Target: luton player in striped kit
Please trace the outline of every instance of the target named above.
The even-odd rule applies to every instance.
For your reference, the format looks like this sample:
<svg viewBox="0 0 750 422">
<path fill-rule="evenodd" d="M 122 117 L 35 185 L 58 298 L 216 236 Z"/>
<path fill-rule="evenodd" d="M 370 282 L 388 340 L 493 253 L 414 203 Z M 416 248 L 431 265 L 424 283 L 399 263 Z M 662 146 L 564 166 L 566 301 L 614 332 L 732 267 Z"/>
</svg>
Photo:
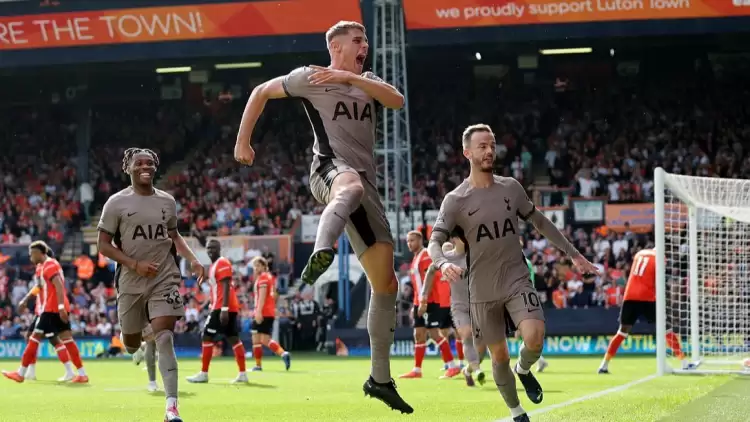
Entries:
<svg viewBox="0 0 750 422">
<path fill-rule="evenodd" d="M 34 279 L 35 285 L 19 303 L 18 306 L 19 310 L 25 306 L 32 297 L 36 297 L 35 303 L 34 318 L 31 323 L 26 338 L 27 342 L 31 341 L 31 336 L 41 314 L 43 310 L 43 300 L 39 296 L 42 290 L 42 266 L 40 263 L 36 268 Z M 53 336 L 48 339 L 55 347 L 58 357 L 65 367 L 67 373 L 57 381 L 69 381 L 75 377 L 72 365 L 70 362 L 69 355 L 63 345 L 59 343 L 57 336 Z M 24 378 L 26 380 L 36 380 L 36 375 L 35 371 L 37 356 L 35 355 L 32 360 L 27 369 Z"/>
<path fill-rule="evenodd" d="M 645 249 L 636 253 L 633 260 L 624 295 L 620 316 L 620 324 L 618 332 L 611 340 L 606 353 L 598 371 L 601 374 L 608 374 L 608 363 L 615 356 L 620 345 L 628 336 L 637 320 L 642 316 L 650 323 L 654 323 L 656 319 L 656 251 L 652 249 Z M 666 341 L 668 347 L 672 349 L 675 357 L 682 361 L 683 369 L 690 369 L 694 366 L 687 360 L 682 350 L 679 336 L 667 327 Z"/>
<path fill-rule="evenodd" d="M 35 241 L 29 247 L 29 253 L 31 262 L 41 267 L 40 273 L 41 281 L 41 296 L 42 310 L 22 357 L 21 367 L 15 372 L 1 372 L 5 377 L 20 383 L 24 381 L 29 366 L 36 361 L 39 345 L 44 338 L 48 338 L 55 347 L 59 358 L 66 365 L 67 373 L 61 380 L 76 383 L 88 383 L 89 380 L 83 367 L 78 347 L 72 337 L 68 315 L 70 306 L 66 293 L 62 268 L 57 260 L 48 256 L 51 248 L 41 241 Z M 78 370 L 78 375 L 72 374 L 67 360 L 71 360 Z"/>
<path fill-rule="evenodd" d="M 412 231 L 407 234 L 407 246 L 414 255 L 410 269 L 414 298 L 413 318 L 414 322 L 415 358 L 415 367 L 409 372 L 398 378 L 422 378 L 422 363 L 425 355 L 427 335 L 437 344 L 444 362 L 449 367 L 441 378 L 450 378 L 460 374 L 460 369 L 455 362 L 447 339 L 440 334 L 440 325 L 446 318 L 440 306 L 439 290 L 425 283 L 427 270 L 431 267 L 432 261 L 423 245 L 423 238 L 421 233 L 417 231 Z M 430 279 L 440 280 L 440 273 Z"/>
<path fill-rule="evenodd" d="M 202 352 L 202 370 L 194 376 L 186 378 L 189 383 L 208 383 L 208 372 L 214 348 L 214 342 L 218 336 L 223 336 L 232 347 L 239 371 L 238 375 L 231 383 L 247 383 L 245 349 L 239 337 L 237 322 L 237 317 L 240 307 L 232 280 L 233 272 L 231 260 L 221 256 L 221 243 L 214 239 L 209 241 L 206 248 L 208 255 L 212 262 L 209 271 L 208 283 L 210 284 L 211 302 L 210 300 L 211 313 L 206 322 L 203 333 Z"/>
<path fill-rule="evenodd" d="M 252 329 L 253 351 L 253 355 L 256 361 L 256 365 L 251 371 L 262 371 L 263 346 L 268 347 L 273 353 L 282 358 L 285 365 L 286 370 L 290 370 L 291 359 L 291 355 L 286 351 L 271 337 L 276 314 L 276 278 L 269 272 L 268 263 L 263 257 L 255 257 L 252 262 L 255 278 L 254 292 L 255 306 L 255 314 Z"/>
</svg>

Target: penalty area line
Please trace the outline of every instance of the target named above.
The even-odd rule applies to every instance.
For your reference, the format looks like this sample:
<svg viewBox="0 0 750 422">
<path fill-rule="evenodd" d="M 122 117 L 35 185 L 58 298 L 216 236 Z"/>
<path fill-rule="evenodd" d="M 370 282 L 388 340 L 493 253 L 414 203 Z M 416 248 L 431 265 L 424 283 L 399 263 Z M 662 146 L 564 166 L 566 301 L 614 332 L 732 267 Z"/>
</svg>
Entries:
<svg viewBox="0 0 750 422">
<path fill-rule="evenodd" d="M 582 402 L 602 397 L 610 394 L 624 391 L 632 387 L 655 379 L 658 375 L 652 375 L 613 387 L 566 401 L 528 412 L 529 417 L 546 413 Z M 511 422 L 514 420 L 510 417 L 499 419 L 493 422 Z"/>
</svg>

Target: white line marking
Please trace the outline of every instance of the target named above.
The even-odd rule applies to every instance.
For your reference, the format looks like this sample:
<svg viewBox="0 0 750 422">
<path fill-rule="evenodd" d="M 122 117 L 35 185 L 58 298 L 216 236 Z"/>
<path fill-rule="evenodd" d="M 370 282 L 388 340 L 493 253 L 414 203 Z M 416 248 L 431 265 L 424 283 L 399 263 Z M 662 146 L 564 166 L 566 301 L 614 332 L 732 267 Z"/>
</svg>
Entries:
<svg viewBox="0 0 750 422">
<path fill-rule="evenodd" d="M 578 403 L 601 397 L 609 394 L 621 392 L 639 384 L 647 382 L 657 377 L 657 375 L 651 375 L 646 377 L 613 387 L 590 394 L 539 409 L 534 410 L 528 413 L 529 416 L 533 416 L 546 413 Z M 511 422 L 514 420 L 510 417 L 499 419 L 493 422 Z"/>
</svg>

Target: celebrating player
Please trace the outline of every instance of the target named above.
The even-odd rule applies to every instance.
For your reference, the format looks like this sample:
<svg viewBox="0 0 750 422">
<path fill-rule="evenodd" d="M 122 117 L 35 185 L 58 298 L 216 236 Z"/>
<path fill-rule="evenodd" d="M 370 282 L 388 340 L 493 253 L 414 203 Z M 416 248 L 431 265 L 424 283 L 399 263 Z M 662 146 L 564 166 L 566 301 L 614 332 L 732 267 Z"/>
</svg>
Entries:
<svg viewBox="0 0 750 422">
<path fill-rule="evenodd" d="M 635 254 L 630 271 L 623 299 L 620 315 L 620 324 L 618 332 L 611 340 L 603 360 L 598 370 L 599 374 L 609 374 L 608 366 L 611 359 L 615 357 L 620 345 L 628 336 L 637 320 L 642 316 L 650 323 L 654 323 L 656 319 L 656 285 L 656 251 L 652 249 L 644 249 Z M 672 349 L 675 356 L 682 361 L 683 369 L 689 369 L 693 366 L 686 358 L 682 351 L 680 338 L 669 328 L 666 335 L 667 346 Z"/>
<path fill-rule="evenodd" d="M 217 240 L 213 239 L 208 242 L 206 247 L 208 255 L 212 262 L 209 272 L 208 281 L 210 285 L 211 301 L 211 313 L 206 322 L 203 334 L 202 355 L 202 370 L 194 376 L 186 378 L 189 383 L 208 383 L 208 372 L 214 348 L 214 342 L 217 336 L 222 335 L 232 347 L 239 371 L 238 375 L 231 383 L 248 383 L 246 371 L 245 349 L 239 337 L 237 322 L 237 317 L 240 307 L 232 279 L 233 273 L 231 260 L 221 256 L 221 243 Z"/>
<path fill-rule="evenodd" d="M 320 203 L 327 204 L 320 218 L 314 250 L 301 276 L 305 283 L 312 284 L 327 270 L 334 260 L 333 246 L 345 228 L 350 242 L 362 265 L 372 286 L 368 323 L 371 353 L 371 376 L 363 385 L 365 394 L 380 400 L 393 409 L 412 414 L 413 410 L 398 394 L 390 373 L 390 349 L 394 339 L 398 285 L 394 269 L 393 241 L 389 225 L 376 185 L 376 171 L 374 157 L 376 105 L 397 109 L 404 105 L 404 97 L 395 88 L 369 72 L 362 73 L 369 46 L 364 26 L 355 22 L 338 22 L 326 32 L 326 39 L 331 59 L 330 67 L 305 66 L 257 86 L 253 91 L 244 110 L 234 153 L 236 161 L 251 166 L 256 156 L 250 143 L 253 130 L 267 100 L 289 97 L 301 99 L 313 128 L 314 140 L 310 185 L 313 195 Z"/>
<path fill-rule="evenodd" d="M 255 314 L 252 329 L 253 355 L 257 364 L 251 371 L 262 371 L 263 346 L 268 347 L 273 353 L 282 358 L 286 370 L 290 370 L 291 360 L 291 355 L 280 346 L 276 341 L 271 338 L 276 312 L 276 278 L 269 272 L 268 263 L 263 257 L 255 257 L 252 262 L 255 279 L 254 293 L 255 295 Z"/>
<path fill-rule="evenodd" d="M 493 175 L 496 140 L 489 126 L 481 124 L 467 127 L 463 134 L 463 154 L 470 162 L 470 176 L 444 198 L 429 244 L 429 253 L 444 276 L 454 283 L 461 279 L 463 269 L 449 262 L 443 254 L 442 245 L 454 229 L 468 242 L 466 248 L 471 251 L 468 265 L 469 293 L 473 329 L 476 337 L 488 345 L 492 356 L 494 380 L 514 420 L 520 422 L 529 420 L 519 401 L 506 340 L 507 328 L 520 329 L 524 341 L 515 370 L 530 400 L 539 404 L 543 398 L 543 390 L 529 369 L 541 356 L 545 328 L 543 311 L 537 294 L 529 281 L 529 272 L 518 242 L 518 218 L 530 221 L 538 231 L 569 256 L 584 271 L 595 272 L 596 268 L 582 256 L 549 219 L 537 210 L 518 181 L 512 178 Z"/>
<path fill-rule="evenodd" d="M 84 369 L 78 348 L 73 338 L 68 317 L 70 306 L 66 293 L 62 268 L 57 260 L 49 256 L 51 248 L 41 241 L 35 241 L 29 245 L 29 253 L 31 262 L 37 266 L 37 275 L 40 280 L 42 288 L 42 297 L 36 300 L 41 303 L 41 312 L 34 326 L 26 348 L 22 356 L 21 367 L 15 372 L 1 371 L 5 377 L 20 383 L 25 380 L 29 366 L 35 363 L 40 342 L 46 337 L 55 348 L 59 359 L 66 368 L 66 374 L 58 381 L 70 381 L 74 383 L 88 383 L 89 380 Z M 74 374 L 70 363 L 71 359 L 78 371 L 78 375 Z"/>
<path fill-rule="evenodd" d="M 427 334 L 436 342 L 444 362 L 448 367 L 443 377 L 452 378 L 460 373 L 460 368 L 454 362 L 448 339 L 442 336 L 439 331 L 442 322 L 446 319 L 440 306 L 440 290 L 433 287 L 433 282 L 436 277 L 440 283 L 440 277 L 439 273 L 425 279 L 426 274 L 431 266 L 432 261 L 423 245 L 423 237 L 419 231 L 412 231 L 407 234 L 407 245 L 413 256 L 410 272 L 414 294 L 414 305 L 413 310 L 415 349 L 414 351 L 415 365 L 411 371 L 398 378 L 422 378 L 422 363 L 425 355 Z"/>
<path fill-rule="evenodd" d="M 153 181 L 158 165 L 158 155 L 149 149 L 130 148 L 125 151 L 121 169 L 130 176 L 131 185 L 111 196 L 104 205 L 98 228 L 98 238 L 97 243 L 100 253 L 118 263 L 115 275 L 115 284 L 118 295 L 118 317 L 126 350 L 130 353 L 136 353 L 142 344 L 142 332 L 150 322 L 154 335 L 158 357 L 158 364 L 164 385 L 166 397 L 165 422 L 182 422 L 178 410 L 178 367 L 174 347 L 174 329 L 176 321 L 185 315 L 183 299 L 178 291 L 181 277 L 176 258 L 176 252 L 189 261 L 193 271 L 201 282 L 205 270 L 177 230 L 176 205 L 174 198 L 164 191 L 154 188 Z"/>
<path fill-rule="evenodd" d="M 481 386 L 485 381 L 485 375 L 480 366 L 481 358 L 486 352 L 486 346 L 478 339 L 473 339 L 469 303 L 469 287 L 468 280 L 464 274 L 463 279 L 455 283 L 450 283 L 451 289 L 451 309 L 452 319 L 455 325 L 457 333 L 457 348 L 459 347 L 458 340 L 460 340 L 468 365 L 462 369 L 466 382 L 469 387 L 475 386 L 474 377 Z M 461 268 L 466 271 L 466 253 L 464 243 L 454 232 L 449 241 L 442 245 L 444 255 L 449 262 Z M 434 264 L 431 269 L 435 269 Z"/>
</svg>

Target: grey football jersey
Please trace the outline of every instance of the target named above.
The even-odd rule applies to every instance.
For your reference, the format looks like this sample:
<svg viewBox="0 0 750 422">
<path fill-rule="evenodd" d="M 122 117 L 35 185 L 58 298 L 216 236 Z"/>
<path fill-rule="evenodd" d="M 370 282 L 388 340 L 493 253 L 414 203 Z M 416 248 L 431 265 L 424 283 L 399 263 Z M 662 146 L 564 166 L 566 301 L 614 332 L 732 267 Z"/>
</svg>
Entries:
<svg viewBox="0 0 750 422">
<path fill-rule="evenodd" d="M 534 213 L 535 207 L 518 181 L 508 177 L 494 176 L 494 183 L 486 188 L 474 188 L 466 180 L 446 196 L 443 202 L 433 230 L 448 235 L 455 229 L 463 239 L 466 245 L 469 285 L 469 298 L 471 303 L 502 301 L 514 295 L 520 287 L 527 287 L 529 282 L 529 271 L 518 240 L 519 232 L 518 218 L 526 219 Z"/>
<path fill-rule="evenodd" d="M 141 294 L 161 283 L 180 283 L 180 277 L 173 242 L 168 235 L 168 231 L 177 229 L 176 204 L 172 195 L 156 188 L 154 195 L 146 196 L 136 194 L 132 187 L 128 187 L 110 197 L 104 205 L 98 229 L 111 235 L 116 246 L 129 256 L 139 261 L 155 262 L 159 264 L 158 275 L 152 279 L 139 276 L 135 271 L 118 265 L 116 280 L 118 293 Z"/>
<path fill-rule="evenodd" d="M 451 284 L 451 304 L 469 304 L 469 289 L 467 273 L 466 272 L 460 280 Z M 467 269 L 466 254 L 458 254 L 451 250 L 445 253 L 444 255 L 448 262 L 457 266 L 465 270 Z"/>
<path fill-rule="evenodd" d="M 287 96 L 301 99 L 313 129 L 314 136 L 312 172 L 317 171 L 326 160 L 336 158 L 345 162 L 355 170 L 366 175 L 369 181 L 375 184 L 375 169 L 374 154 L 376 119 L 376 101 L 362 90 L 347 84 L 329 84 L 313 85 L 307 79 L 315 71 L 308 67 L 300 67 L 288 74 L 283 81 L 283 86 Z M 375 80 L 382 80 L 368 72 L 366 76 Z"/>
</svg>

